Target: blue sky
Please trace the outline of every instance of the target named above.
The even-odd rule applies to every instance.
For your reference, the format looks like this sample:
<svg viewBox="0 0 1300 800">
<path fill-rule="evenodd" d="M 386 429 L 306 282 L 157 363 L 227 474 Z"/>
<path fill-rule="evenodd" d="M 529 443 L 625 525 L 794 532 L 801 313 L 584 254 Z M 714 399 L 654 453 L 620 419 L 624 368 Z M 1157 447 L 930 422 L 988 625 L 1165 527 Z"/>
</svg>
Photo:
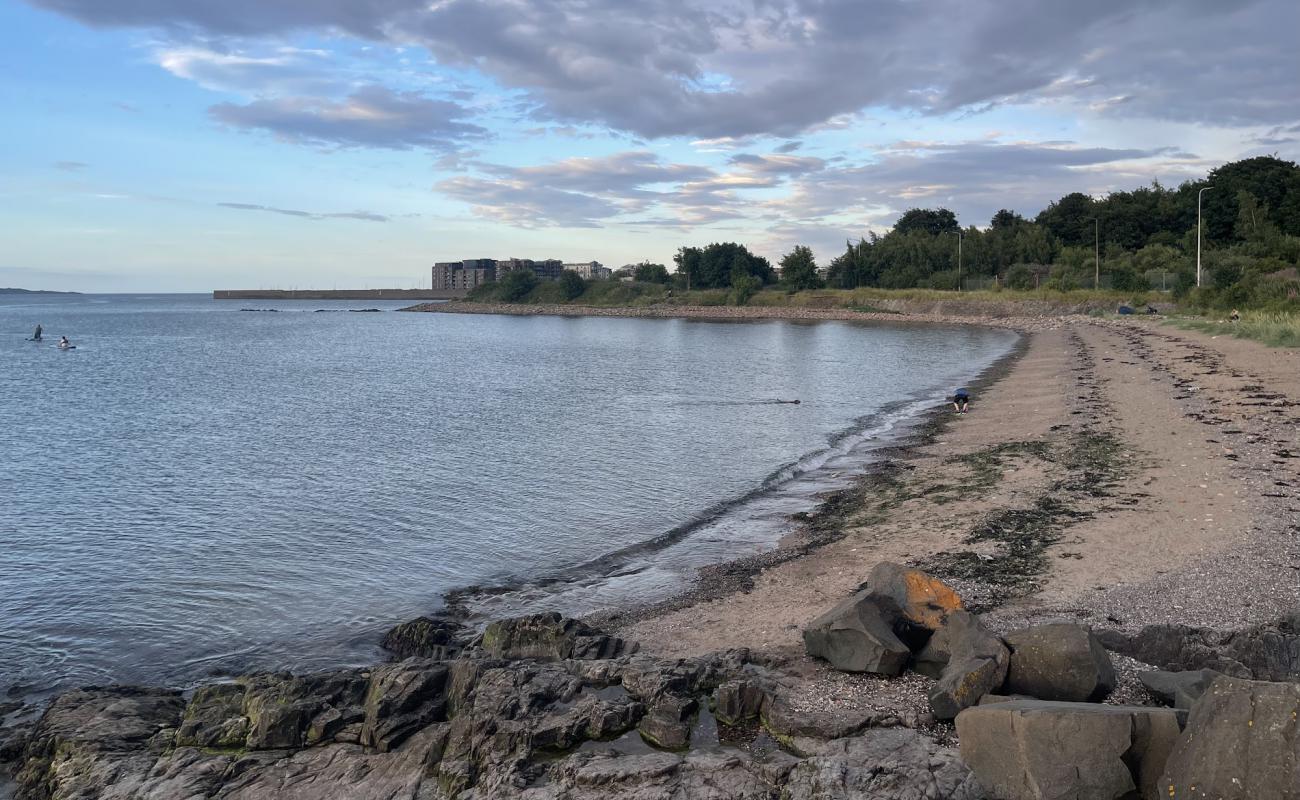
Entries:
<svg viewBox="0 0 1300 800">
<path fill-rule="evenodd" d="M 885 229 L 906 207 L 947 205 L 966 224 L 983 225 L 1002 206 L 1030 215 L 1069 190 L 1093 193 L 1198 177 L 1222 162 L 1268 152 L 1295 159 L 1300 152 L 1300 61 L 1289 39 L 1300 26 L 1298 6 L 1284 2 L 1096 2 L 839 0 L 182 0 L 0 0 L 0 92 L 8 111 L 0 142 L 0 285 L 92 291 L 205 291 L 219 287 L 426 286 L 431 262 L 469 257 L 595 259 L 614 266 L 646 259 L 668 263 L 678 246 L 732 239 L 774 259 L 799 242 L 828 259 L 850 238 Z"/>
</svg>

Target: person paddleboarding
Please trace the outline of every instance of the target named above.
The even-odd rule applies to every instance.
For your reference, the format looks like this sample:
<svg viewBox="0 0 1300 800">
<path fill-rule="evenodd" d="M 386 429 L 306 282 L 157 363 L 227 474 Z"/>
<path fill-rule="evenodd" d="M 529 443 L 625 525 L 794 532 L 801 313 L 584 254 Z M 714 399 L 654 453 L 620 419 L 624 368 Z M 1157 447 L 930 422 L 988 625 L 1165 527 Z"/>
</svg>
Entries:
<svg viewBox="0 0 1300 800">
<path fill-rule="evenodd" d="M 66 336 L 61 336 L 59 341 L 57 345 L 58 349 L 65 350 L 71 349 L 75 349 L 75 346 L 70 342 Z"/>
<path fill-rule="evenodd" d="M 38 323 L 35 328 L 33 335 L 29 341 L 42 341 L 42 336 L 43 330 L 42 325 Z"/>
</svg>

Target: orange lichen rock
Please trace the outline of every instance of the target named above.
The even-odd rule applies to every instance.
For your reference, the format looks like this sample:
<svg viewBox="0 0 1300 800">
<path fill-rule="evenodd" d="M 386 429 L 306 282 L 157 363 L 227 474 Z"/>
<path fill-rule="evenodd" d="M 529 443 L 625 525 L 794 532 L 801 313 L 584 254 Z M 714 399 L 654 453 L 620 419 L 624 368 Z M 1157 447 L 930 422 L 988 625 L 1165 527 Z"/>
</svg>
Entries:
<svg viewBox="0 0 1300 800">
<path fill-rule="evenodd" d="M 880 562 L 871 572 L 866 585 L 873 596 L 890 598 L 897 606 L 903 618 L 913 625 L 930 630 L 939 630 L 949 613 L 964 609 L 962 600 L 954 590 L 942 581 L 919 570 L 910 568 L 891 562 Z"/>
</svg>

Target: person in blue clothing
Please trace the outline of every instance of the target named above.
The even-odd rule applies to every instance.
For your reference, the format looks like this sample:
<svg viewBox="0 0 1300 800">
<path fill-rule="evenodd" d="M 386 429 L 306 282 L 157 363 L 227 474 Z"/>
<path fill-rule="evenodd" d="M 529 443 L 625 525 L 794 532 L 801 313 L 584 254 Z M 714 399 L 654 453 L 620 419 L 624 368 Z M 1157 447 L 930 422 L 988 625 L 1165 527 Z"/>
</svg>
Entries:
<svg viewBox="0 0 1300 800">
<path fill-rule="evenodd" d="M 966 388 L 958 388 L 954 394 L 953 399 L 954 410 L 959 414 L 964 414 L 967 412 L 970 399 L 970 394 Z"/>
</svg>

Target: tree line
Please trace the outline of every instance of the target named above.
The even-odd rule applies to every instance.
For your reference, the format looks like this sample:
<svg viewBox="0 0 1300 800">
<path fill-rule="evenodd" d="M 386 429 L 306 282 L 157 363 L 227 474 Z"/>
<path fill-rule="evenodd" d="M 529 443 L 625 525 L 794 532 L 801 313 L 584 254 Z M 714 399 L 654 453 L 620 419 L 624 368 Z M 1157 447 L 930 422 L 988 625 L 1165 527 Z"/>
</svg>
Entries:
<svg viewBox="0 0 1300 800">
<path fill-rule="evenodd" d="M 1066 194 L 1030 219 L 1013 210 L 999 210 L 985 227 L 963 226 L 951 209 L 907 209 L 889 231 L 846 242 L 845 250 L 820 269 L 809 247 L 797 245 L 775 265 L 736 242 L 681 247 L 674 257 L 675 271 L 649 261 L 630 267 L 628 277 L 641 284 L 667 284 L 677 289 L 727 289 L 728 301 L 742 304 L 763 287 L 777 286 L 791 292 L 822 287 L 848 289 L 859 287 L 957 289 L 964 283 L 1023 289 L 1044 288 L 1068 290 L 1098 286 L 1134 292 L 1166 288 L 1201 305 L 1275 307 L 1300 305 L 1300 165 L 1267 155 L 1229 163 L 1210 172 L 1205 179 L 1170 188 L 1158 183 L 1128 191 L 1113 192 L 1101 199 L 1077 192 Z M 536 295 L 536 280 L 510 272 L 505 285 L 480 293 L 509 301 Z M 546 290 L 564 300 L 581 296 L 588 286 L 575 274 L 561 276 L 560 286 Z M 1202 288 L 1196 290 L 1197 198 L 1202 197 Z"/>
</svg>

